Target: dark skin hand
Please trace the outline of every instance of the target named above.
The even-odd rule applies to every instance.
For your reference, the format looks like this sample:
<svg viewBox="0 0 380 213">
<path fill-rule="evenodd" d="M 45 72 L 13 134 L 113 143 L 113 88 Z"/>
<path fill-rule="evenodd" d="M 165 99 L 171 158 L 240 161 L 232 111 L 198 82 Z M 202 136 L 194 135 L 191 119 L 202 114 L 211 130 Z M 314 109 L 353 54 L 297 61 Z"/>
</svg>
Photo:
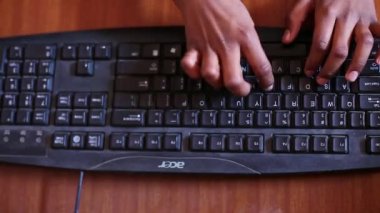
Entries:
<svg viewBox="0 0 380 213">
<path fill-rule="evenodd" d="M 354 39 L 356 43 L 356 47 L 354 52 L 352 61 L 345 73 L 345 77 L 347 81 L 351 82 L 355 81 L 363 69 L 374 44 L 374 37 L 380 37 L 380 30 L 376 15 L 374 0 L 299 0 L 292 11 L 289 16 L 288 27 L 284 34 L 283 39 L 283 43 L 291 43 L 297 35 L 308 14 L 314 11 L 315 27 L 310 53 L 306 61 L 305 68 L 305 75 L 310 77 L 314 75 L 317 69 L 322 65 L 322 68 L 316 79 L 317 83 L 322 85 L 328 82 L 336 73 L 347 57 L 351 40 Z M 376 61 L 380 64 L 380 57 L 379 53 Z"/>
<path fill-rule="evenodd" d="M 250 93 L 251 85 L 244 80 L 240 65 L 241 52 L 246 57 L 254 72 L 262 89 L 268 90 L 272 89 L 274 80 L 271 65 L 263 50 L 250 15 L 244 5 L 240 0 L 175 0 L 175 3 L 182 13 L 185 21 L 187 41 L 187 51 L 181 62 L 182 66 L 187 74 L 192 78 L 196 79 L 203 78 L 211 85 L 216 88 L 220 88 L 224 86 L 234 94 L 240 96 L 244 96 Z"/>
<path fill-rule="evenodd" d="M 274 81 L 271 65 L 263 50 L 250 15 L 241 0 L 174 0 L 184 18 L 186 28 L 187 46 L 187 51 L 181 62 L 182 67 L 189 76 L 194 79 L 202 78 L 216 89 L 224 86 L 235 95 L 242 96 L 249 94 L 251 87 L 243 78 L 239 60 L 242 55 L 246 57 L 262 89 L 271 91 Z M 377 21 L 374 0 L 299 0 L 290 14 L 288 27 L 283 36 L 283 42 L 287 44 L 294 40 L 307 16 L 314 11 L 315 19 L 315 26 L 311 50 L 305 65 L 305 75 L 311 77 L 321 65 L 322 69 L 316 79 L 317 83 L 322 85 L 328 82 L 335 75 L 347 56 L 351 39 L 355 39 L 356 47 L 352 61 L 345 75 L 346 79 L 351 82 L 355 81 L 365 65 L 373 45 L 374 37 L 380 37 L 380 26 Z M 376 60 L 380 65 L 380 52 Z"/>
</svg>

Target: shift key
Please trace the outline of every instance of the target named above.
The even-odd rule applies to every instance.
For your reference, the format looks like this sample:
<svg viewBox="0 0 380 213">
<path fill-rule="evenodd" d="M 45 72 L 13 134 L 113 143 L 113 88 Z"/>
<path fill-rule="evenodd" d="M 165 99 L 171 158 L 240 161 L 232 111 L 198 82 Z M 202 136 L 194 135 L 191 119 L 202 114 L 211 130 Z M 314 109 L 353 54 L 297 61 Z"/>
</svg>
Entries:
<svg viewBox="0 0 380 213">
<path fill-rule="evenodd" d="M 145 76 L 124 76 L 120 77 L 117 77 L 115 81 L 115 91 L 124 91 L 128 92 L 129 91 L 148 91 L 150 86 L 150 81 L 149 77 Z"/>
</svg>

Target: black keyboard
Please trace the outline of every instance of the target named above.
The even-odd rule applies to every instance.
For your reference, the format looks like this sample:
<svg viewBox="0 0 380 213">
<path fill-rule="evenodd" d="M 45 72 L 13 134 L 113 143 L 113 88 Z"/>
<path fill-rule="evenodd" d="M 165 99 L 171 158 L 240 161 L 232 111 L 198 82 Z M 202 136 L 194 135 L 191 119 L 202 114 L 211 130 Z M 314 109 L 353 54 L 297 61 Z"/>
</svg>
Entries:
<svg viewBox="0 0 380 213">
<path fill-rule="evenodd" d="M 311 34 L 304 33 L 292 46 L 283 46 L 281 42 L 282 30 L 271 28 L 258 29 L 263 46 L 272 63 L 276 83 L 273 91 L 265 92 L 258 87 L 256 79 L 245 59 L 241 60 L 242 71 L 246 80 L 252 84 L 251 93 L 245 97 L 237 97 L 225 90 L 216 91 L 204 82 L 189 79 L 180 68 L 179 62 L 186 48 L 183 28 L 177 27 L 141 28 L 71 32 L 0 39 L 0 72 L 1 106 L 0 123 L 0 162 L 95 171 L 255 174 L 315 172 L 380 168 L 380 69 L 374 59 L 380 42 L 376 43 L 363 73 L 355 83 L 346 83 L 343 73 L 351 57 L 347 59 L 340 75 L 323 86 L 316 85 L 314 79 L 303 77 L 303 66 L 308 53 Z"/>
</svg>

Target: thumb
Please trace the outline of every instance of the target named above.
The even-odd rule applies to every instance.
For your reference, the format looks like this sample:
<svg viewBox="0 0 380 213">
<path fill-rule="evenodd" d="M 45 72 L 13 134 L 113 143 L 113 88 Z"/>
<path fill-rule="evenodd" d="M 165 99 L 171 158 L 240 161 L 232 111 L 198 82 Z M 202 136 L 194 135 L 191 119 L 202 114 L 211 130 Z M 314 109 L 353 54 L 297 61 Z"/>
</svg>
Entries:
<svg viewBox="0 0 380 213">
<path fill-rule="evenodd" d="M 370 25 L 370 29 L 374 38 L 380 38 L 380 23 L 378 22 L 375 23 Z M 376 63 L 379 64 L 380 64 L 380 49 L 379 47 L 376 57 Z M 376 46 L 376 43 L 375 44 Z"/>
<path fill-rule="evenodd" d="M 303 23 L 306 19 L 309 12 L 312 10 L 313 6 L 312 1 L 308 0 L 299 0 L 294 7 L 288 16 L 287 27 L 285 31 L 282 39 L 283 43 L 288 44 L 294 41 L 294 40 L 297 36 Z"/>
</svg>

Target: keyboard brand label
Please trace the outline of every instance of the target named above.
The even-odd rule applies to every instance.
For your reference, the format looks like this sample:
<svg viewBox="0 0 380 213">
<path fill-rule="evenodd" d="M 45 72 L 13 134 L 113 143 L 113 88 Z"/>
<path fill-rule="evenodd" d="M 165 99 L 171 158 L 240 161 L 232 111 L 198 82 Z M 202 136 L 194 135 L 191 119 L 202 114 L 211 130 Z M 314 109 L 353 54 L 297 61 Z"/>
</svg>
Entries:
<svg viewBox="0 0 380 213">
<path fill-rule="evenodd" d="M 160 165 L 158 165 L 158 168 L 175 169 L 183 169 L 185 165 L 185 162 L 181 161 L 162 161 Z"/>
</svg>

